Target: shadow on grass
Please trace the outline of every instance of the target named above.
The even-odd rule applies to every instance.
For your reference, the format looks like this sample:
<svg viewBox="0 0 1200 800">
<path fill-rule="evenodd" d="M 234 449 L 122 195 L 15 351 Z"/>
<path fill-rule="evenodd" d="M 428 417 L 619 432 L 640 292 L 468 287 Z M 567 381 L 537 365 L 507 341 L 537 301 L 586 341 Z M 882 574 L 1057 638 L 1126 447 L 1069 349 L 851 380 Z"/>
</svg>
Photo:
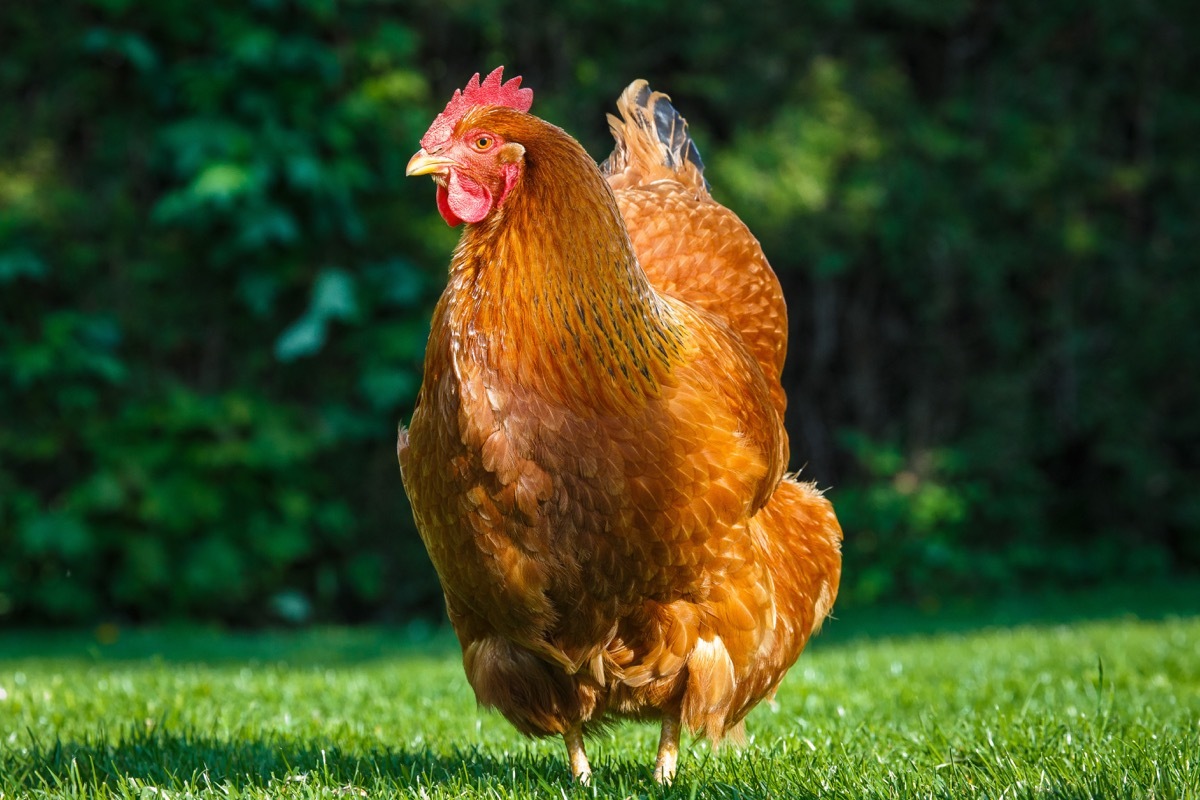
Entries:
<svg viewBox="0 0 1200 800">
<path fill-rule="evenodd" d="M 232 797 L 243 792 L 274 797 L 314 793 L 333 793 L 343 797 L 386 796 L 444 787 L 452 793 L 482 792 L 489 796 L 565 795 L 631 797 L 745 797 L 745 787 L 703 781 L 703 758 L 686 767 L 672 787 L 658 787 L 652 780 L 649 763 L 593 758 L 596 780 L 587 791 L 573 783 L 563 758 L 528 752 L 497 757 L 480 749 L 452 750 L 448 755 L 425 748 L 347 752 L 315 742 L 257 740 L 227 741 L 200 734 L 134 730 L 116 740 L 37 742 L 0 745 L 0 787 L 16 794 L 53 791 L 91 797 L 106 788 L 115 795 L 139 795 L 146 786 L 168 791 L 215 791 Z"/>
</svg>

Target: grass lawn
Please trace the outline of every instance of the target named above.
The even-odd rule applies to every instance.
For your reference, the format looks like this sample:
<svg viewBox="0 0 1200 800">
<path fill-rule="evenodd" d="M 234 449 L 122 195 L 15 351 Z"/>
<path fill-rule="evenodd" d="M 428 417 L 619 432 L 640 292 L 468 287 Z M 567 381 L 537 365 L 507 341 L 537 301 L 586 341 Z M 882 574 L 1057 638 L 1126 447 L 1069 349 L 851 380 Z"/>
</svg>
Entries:
<svg viewBox="0 0 1200 800">
<path fill-rule="evenodd" d="M 649 778 L 658 731 L 647 725 L 626 725 L 589 742 L 596 782 L 589 788 L 571 785 L 560 741 L 526 741 L 497 716 L 477 710 L 451 638 L 439 631 L 359 629 L 253 634 L 187 629 L 0 634 L 0 797 L 261 798 L 352 797 L 493 798 L 526 797 L 1076 797 L 1200 798 L 1200 596 L 1194 586 L 1164 594 L 1151 588 L 1125 598 L 1126 604 L 1063 599 L 1034 613 L 997 610 L 956 615 L 852 614 L 833 621 L 791 672 L 774 707 L 760 707 L 749 717 L 749 743 L 713 752 L 703 740 L 685 745 L 675 786 L 660 790 Z M 1129 604 L 1138 614 L 1111 613 Z"/>
</svg>

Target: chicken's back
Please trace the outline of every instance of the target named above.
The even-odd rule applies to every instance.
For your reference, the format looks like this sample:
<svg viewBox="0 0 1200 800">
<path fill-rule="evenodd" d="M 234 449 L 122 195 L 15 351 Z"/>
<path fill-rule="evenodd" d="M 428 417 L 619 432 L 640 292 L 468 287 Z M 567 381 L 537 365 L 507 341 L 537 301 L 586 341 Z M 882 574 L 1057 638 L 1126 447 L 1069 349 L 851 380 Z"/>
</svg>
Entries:
<svg viewBox="0 0 1200 800">
<path fill-rule="evenodd" d="M 734 213 L 711 199 L 701 158 L 687 131 L 687 125 L 663 93 L 651 91 L 645 80 L 634 81 L 617 101 L 620 117 L 608 116 L 617 147 L 601 167 L 613 189 L 639 261 L 655 288 L 718 315 L 737 331 L 773 386 L 773 398 L 781 413 L 786 400 L 779 382 L 786 353 L 787 331 L 786 308 L 781 288 L 756 238 Z"/>
<path fill-rule="evenodd" d="M 787 316 L 781 287 L 757 240 L 734 213 L 714 201 L 709 193 L 702 160 L 687 131 L 687 124 L 662 93 L 651 91 L 644 80 L 632 83 L 617 101 L 620 118 L 608 116 L 617 147 L 601 168 L 614 191 L 638 258 L 655 288 L 715 314 L 737 333 L 762 370 L 781 420 L 786 400 L 780 381 L 787 345 Z M 756 638 L 755 652 L 730 653 L 739 666 L 733 686 L 722 702 L 705 709 L 685 700 L 683 724 L 714 737 L 737 730 L 744 715 L 764 697 L 770 696 L 833 606 L 840 580 L 842 532 L 831 504 L 813 485 L 785 475 L 765 505 L 747 521 L 746 530 L 769 576 L 764 587 L 771 594 L 771 630 Z M 692 657 L 693 681 L 705 682 L 704 672 Z M 713 692 L 689 688 L 690 696 L 702 697 Z M 746 587 L 730 587 L 732 592 L 746 591 Z"/>
</svg>

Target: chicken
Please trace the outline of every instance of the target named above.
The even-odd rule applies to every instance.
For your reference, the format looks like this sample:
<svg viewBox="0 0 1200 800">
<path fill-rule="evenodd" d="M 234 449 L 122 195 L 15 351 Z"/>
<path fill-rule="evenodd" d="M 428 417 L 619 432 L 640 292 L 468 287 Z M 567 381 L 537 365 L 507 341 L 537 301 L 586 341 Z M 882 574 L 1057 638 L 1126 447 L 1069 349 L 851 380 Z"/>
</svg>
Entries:
<svg viewBox="0 0 1200 800">
<path fill-rule="evenodd" d="M 573 777 L 591 779 L 582 734 L 621 718 L 662 721 L 654 778 L 667 783 L 676 775 L 680 727 L 718 740 L 739 733 L 746 713 L 775 690 L 833 604 L 839 583 L 841 532 L 830 503 L 812 486 L 784 474 L 788 453 L 780 375 L 786 347 L 786 311 L 778 283 L 754 237 L 733 213 L 711 200 L 687 125 L 665 97 L 638 80 L 619 99 L 620 118 L 610 118 L 617 147 L 602 169 L 562 130 L 528 113 L 533 93 L 498 70 L 456 92 L 407 166 L 407 175 L 432 175 L 440 213 L 449 225 L 467 225 L 451 260 L 448 284 L 434 312 L 422 384 L 410 426 L 400 430 L 397 456 L 418 529 L 439 576 L 448 614 L 462 647 L 464 670 L 480 704 L 497 709 L 524 734 L 563 736 Z"/>
</svg>

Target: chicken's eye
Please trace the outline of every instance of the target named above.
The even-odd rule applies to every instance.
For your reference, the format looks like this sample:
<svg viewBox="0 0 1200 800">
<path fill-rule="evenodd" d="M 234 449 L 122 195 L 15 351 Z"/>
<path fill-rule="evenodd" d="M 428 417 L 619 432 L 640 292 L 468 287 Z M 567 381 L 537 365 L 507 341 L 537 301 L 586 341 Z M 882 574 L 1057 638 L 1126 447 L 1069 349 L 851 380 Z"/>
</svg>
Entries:
<svg viewBox="0 0 1200 800">
<path fill-rule="evenodd" d="M 475 139 L 474 144 L 475 148 L 480 151 L 485 151 L 490 148 L 493 142 L 492 137 L 485 135 L 480 135 Z"/>
</svg>

